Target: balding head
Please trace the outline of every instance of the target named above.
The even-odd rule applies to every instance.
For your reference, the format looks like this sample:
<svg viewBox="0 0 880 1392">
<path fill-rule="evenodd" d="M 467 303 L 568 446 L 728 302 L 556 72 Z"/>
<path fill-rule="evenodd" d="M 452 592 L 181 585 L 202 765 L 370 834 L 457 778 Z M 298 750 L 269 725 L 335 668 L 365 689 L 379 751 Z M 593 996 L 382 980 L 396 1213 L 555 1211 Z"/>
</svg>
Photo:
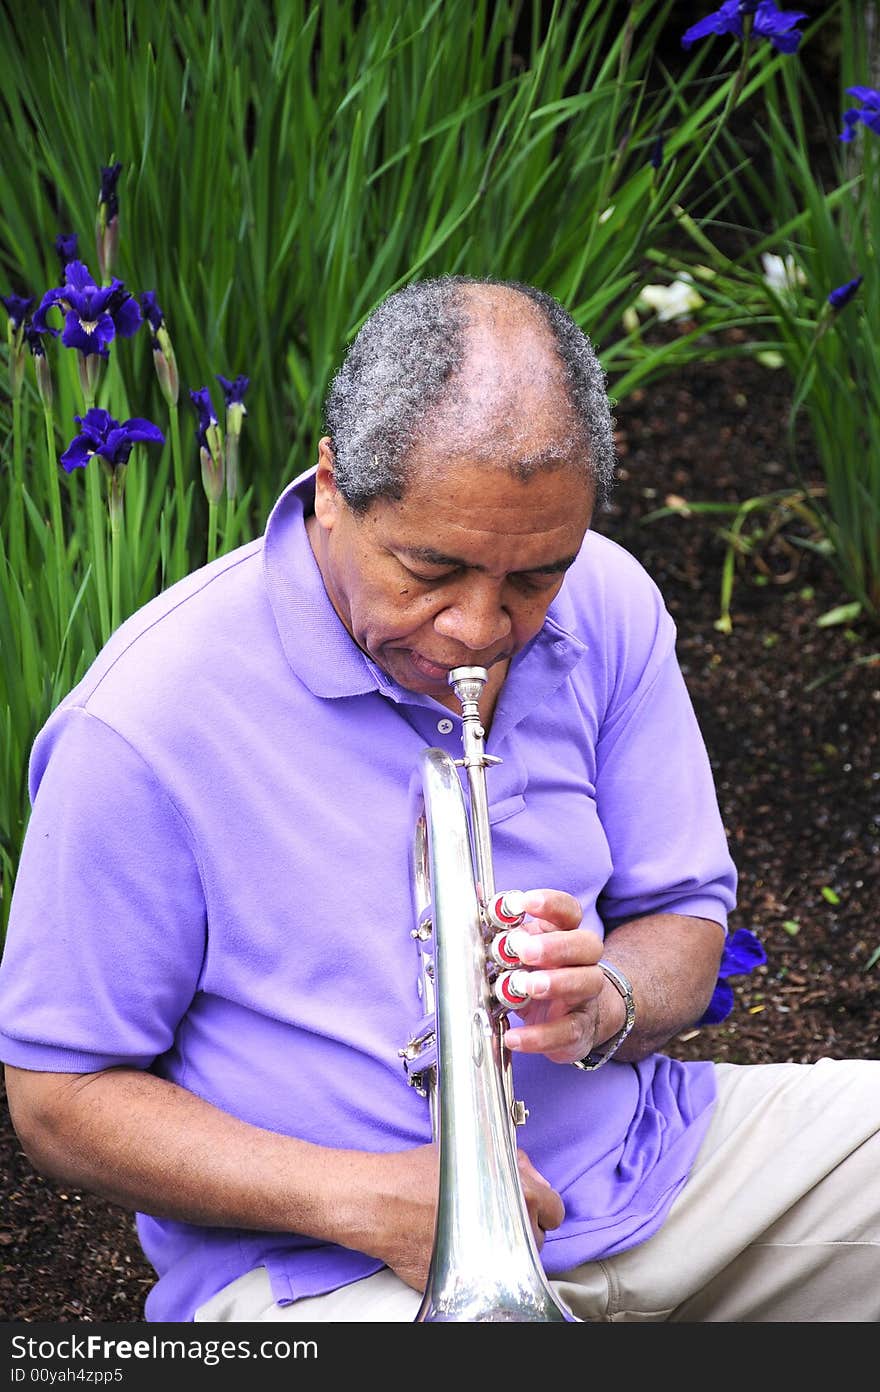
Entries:
<svg viewBox="0 0 880 1392">
<path fill-rule="evenodd" d="M 547 321 L 533 300 L 507 285 L 477 283 L 460 286 L 460 304 L 466 315 L 461 363 L 450 375 L 441 395 L 422 421 L 415 443 L 416 454 L 421 454 L 420 446 L 441 444 L 458 456 L 469 456 L 476 464 L 503 456 L 510 471 L 523 480 L 538 468 L 569 464 L 574 467 L 589 454 L 589 438 L 577 420 L 570 397 L 566 369 Z"/>
<path fill-rule="evenodd" d="M 443 451 L 479 466 L 501 458 L 518 477 L 526 478 L 537 469 L 569 465 L 586 475 L 601 500 L 610 489 L 614 464 L 611 415 L 602 372 L 588 339 L 556 301 L 536 289 L 512 282 L 447 277 L 413 284 L 387 298 L 361 328 L 332 384 L 326 404 L 326 428 L 333 447 L 337 488 L 351 507 L 362 512 L 377 498 L 402 498 L 410 471 L 428 455 L 435 461 Z"/>
</svg>

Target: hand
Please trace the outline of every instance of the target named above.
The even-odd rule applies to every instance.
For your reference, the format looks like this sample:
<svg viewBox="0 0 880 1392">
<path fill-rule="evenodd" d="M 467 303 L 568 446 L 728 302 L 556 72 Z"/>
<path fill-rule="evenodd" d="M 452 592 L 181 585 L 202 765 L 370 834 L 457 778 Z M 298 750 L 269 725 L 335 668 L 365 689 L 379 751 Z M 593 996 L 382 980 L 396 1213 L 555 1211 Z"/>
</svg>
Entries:
<svg viewBox="0 0 880 1392">
<path fill-rule="evenodd" d="M 374 1194 L 378 1206 L 377 1221 L 371 1235 L 374 1240 L 361 1248 L 380 1257 L 406 1284 L 419 1291 L 425 1291 L 434 1243 L 436 1207 L 439 1179 L 436 1146 L 430 1145 L 370 1158 L 375 1163 L 378 1188 Z M 543 1245 L 545 1232 L 559 1226 L 565 1214 L 561 1197 L 535 1168 L 521 1149 L 517 1154 L 520 1179 L 538 1251 Z"/>
<path fill-rule="evenodd" d="M 543 889 L 526 893 L 523 906 L 529 916 L 523 925 L 509 934 L 508 943 L 527 969 L 516 977 L 516 984 L 529 990 L 529 999 L 515 1009 L 523 1025 L 511 1025 L 505 1033 L 505 1044 L 512 1052 L 543 1053 L 552 1061 L 567 1064 L 586 1056 L 601 1038 L 609 1037 L 622 1021 L 600 1035 L 599 998 L 607 979 L 597 964 L 603 952 L 603 942 L 593 931 L 580 928 L 582 912 L 578 901 L 565 892 Z"/>
</svg>

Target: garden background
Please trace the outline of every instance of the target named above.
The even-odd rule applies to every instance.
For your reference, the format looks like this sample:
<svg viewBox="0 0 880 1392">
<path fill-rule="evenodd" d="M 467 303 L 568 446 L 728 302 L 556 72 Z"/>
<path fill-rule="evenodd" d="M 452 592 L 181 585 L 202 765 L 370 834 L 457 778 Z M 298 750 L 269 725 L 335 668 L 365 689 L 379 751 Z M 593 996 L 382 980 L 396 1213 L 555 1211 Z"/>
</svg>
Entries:
<svg viewBox="0 0 880 1392">
<path fill-rule="evenodd" d="M 759 5 L 740 31 L 681 38 L 714 11 L 708 3 L 440 3 L 271 0 L 92 4 L 58 3 L 0 14 L 0 285 L 8 325 L 0 422 L 0 933 L 5 927 L 27 811 L 27 754 L 36 731 L 122 618 L 187 572 L 259 533 L 280 488 L 314 461 L 324 389 L 346 343 L 378 299 L 412 278 L 457 271 L 530 281 L 555 294 L 593 338 L 607 371 L 617 422 L 619 485 L 596 525 L 634 551 L 660 583 L 679 628 L 679 656 L 703 727 L 742 883 L 735 925 L 757 935 L 767 962 L 731 978 L 733 1009 L 720 1023 L 674 1041 L 681 1056 L 753 1061 L 877 1055 L 880 647 L 880 372 L 874 347 L 880 302 L 876 247 L 880 139 L 877 6 L 867 3 Z M 150 1278 L 127 1213 L 34 1175 L 0 1106 L 0 1320 L 139 1320 Z"/>
</svg>

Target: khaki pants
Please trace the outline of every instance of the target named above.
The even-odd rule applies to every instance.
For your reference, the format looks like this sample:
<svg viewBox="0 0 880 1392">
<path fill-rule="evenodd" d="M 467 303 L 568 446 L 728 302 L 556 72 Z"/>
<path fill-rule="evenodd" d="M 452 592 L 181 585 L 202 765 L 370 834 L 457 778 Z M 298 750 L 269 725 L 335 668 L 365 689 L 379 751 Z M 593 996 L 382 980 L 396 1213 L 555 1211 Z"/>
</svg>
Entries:
<svg viewBox="0 0 880 1392">
<path fill-rule="evenodd" d="M 814 1064 L 716 1065 L 719 1095 L 715 1115 L 688 1182 L 660 1231 L 642 1244 L 607 1260 L 589 1262 L 554 1279 L 553 1286 L 578 1317 L 586 1321 L 873 1322 L 880 1320 L 880 1061 L 823 1061 Z M 238 1278 L 197 1310 L 195 1320 L 242 1322 L 317 1321 L 341 1322 L 413 1321 L 422 1298 L 387 1269 L 338 1291 L 280 1306 L 274 1304 L 264 1267 Z"/>
</svg>

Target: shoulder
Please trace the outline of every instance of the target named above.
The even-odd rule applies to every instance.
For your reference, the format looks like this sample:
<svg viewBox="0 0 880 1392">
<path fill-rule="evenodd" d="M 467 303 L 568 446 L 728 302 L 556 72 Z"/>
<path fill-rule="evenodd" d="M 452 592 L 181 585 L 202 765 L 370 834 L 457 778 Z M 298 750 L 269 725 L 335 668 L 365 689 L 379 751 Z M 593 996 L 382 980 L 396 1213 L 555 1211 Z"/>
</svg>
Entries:
<svg viewBox="0 0 880 1392">
<path fill-rule="evenodd" d="M 61 701 L 38 736 L 37 745 L 46 745 L 46 737 L 66 726 L 69 713 L 82 710 L 142 750 L 148 730 L 153 738 L 166 727 L 182 732 L 190 719 L 210 718 L 213 690 L 237 685 L 236 674 L 247 668 L 247 656 L 262 646 L 260 634 L 272 632 L 271 616 L 261 581 L 262 539 L 248 544 L 195 571 L 150 600 L 120 625 L 70 692 Z"/>
<path fill-rule="evenodd" d="M 612 538 L 592 530 L 587 533 L 576 561 L 567 573 L 564 587 L 553 607 L 554 619 L 568 627 L 595 653 L 602 652 L 615 664 L 642 655 L 643 661 L 649 653 L 668 655 L 675 645 L 675 627 L 657 583 L 637 558 Z"/>
</svg>

